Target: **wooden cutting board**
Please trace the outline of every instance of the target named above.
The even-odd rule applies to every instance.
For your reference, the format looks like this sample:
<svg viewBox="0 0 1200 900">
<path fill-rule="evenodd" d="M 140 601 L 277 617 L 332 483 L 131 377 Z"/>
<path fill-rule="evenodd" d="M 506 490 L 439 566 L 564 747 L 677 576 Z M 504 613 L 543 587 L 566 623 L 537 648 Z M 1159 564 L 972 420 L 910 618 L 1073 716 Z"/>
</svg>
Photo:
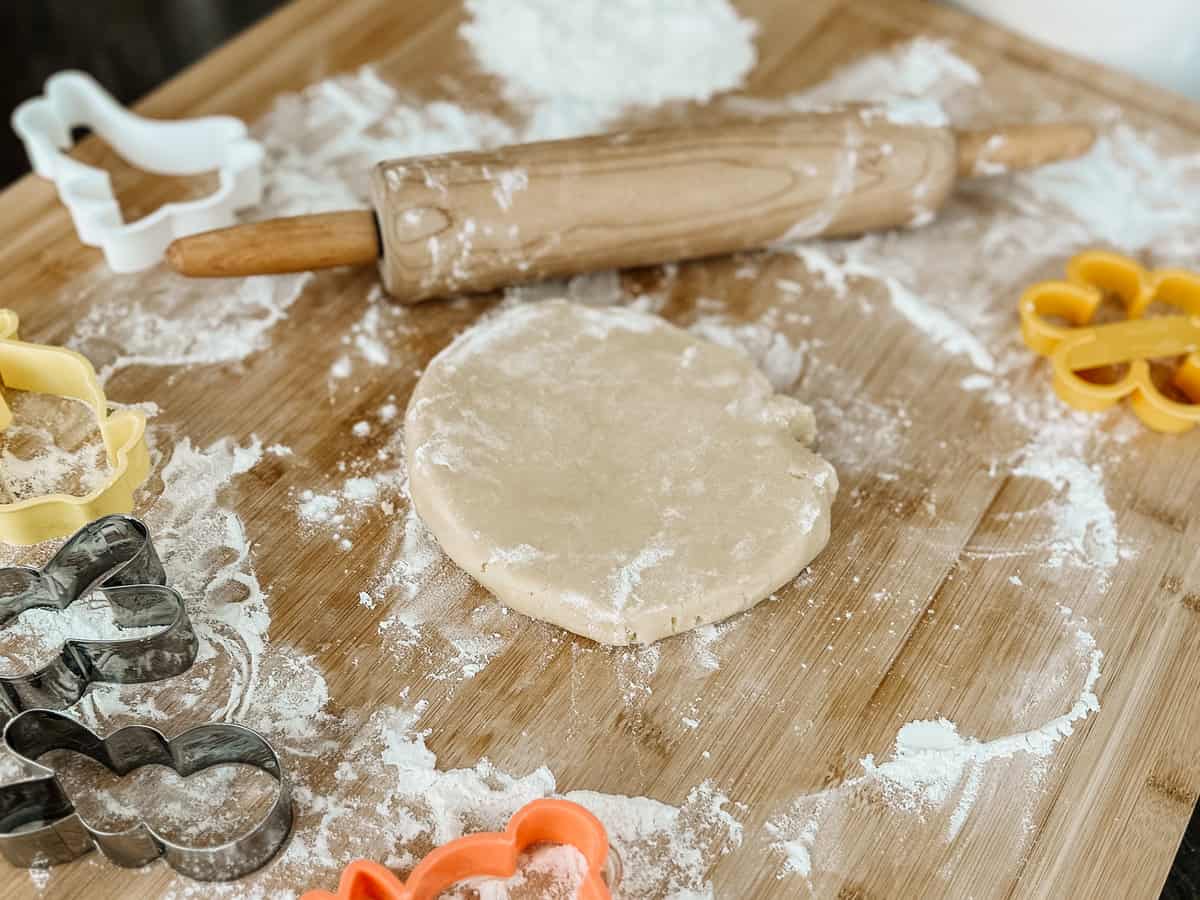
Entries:
<svg viewBox="0 0 1200 900">
<path fill-rule="evenodd" d="M 236 366 L 132 367 L 108 382 L 110 397 L 158 404 L 162 434 L 204 446 L 226 435 L 288 445 L 294 458 L 271 458 L 240 479 L 228 496 L 254 543 L 258 576 L 271 596 L 272 636 L 316 657 L 327 678 L 333 714 L 345 721 L 395 699 L 403 687 L 430 703 L 421 721 L 441 767 L 468 766 L 484 755 L 508 773 L 549 765 L 561 788 L 650 796 L 677 805 L 705 778 L 731 797 L 746 835 L 741 849 L 715 859 L 710 873 L 718 897 L 882 896 L 1156 896 L 1200 790 L 1195 734 L 1200 733 L 1200 477 L 1200 433 L 1172 439 L 1145 433 L 1121 413 L 1095 418 L 1095 428 L 1120 435 L 1122 460 L 1105 464 L 1107 495 L 1125 554 L 1105 586 L 1085 567 L 1046 568 L 1045 511 L 1055 492 L 1036 478 L 996 477 L 994 465 L 1028 441 L 1006 410 L 961 387 L 970 369 L 894 312 L 879 283 L 852 284 L 862 303 L 838 298 L 795 257 L 777 256 L 707 262 L 625 276 L 625 289 L 663 297 L 662 314 L 687 325 L 706 299 L 731 321 L 752 321 L 779 303 L 807 316 L 802 335 L 819 341 L 793 392 L 816 405 L 824 452 L 842 474 L 833 537 L 807 577 L 736 622 L 713 646 L 719 667 L 697 676 L 688 638 L 663 642 L 655 672 L 632 697 L 618 675 L 639 660 L 529 625 L 472 679 L 439 682 L 417 656 L 395 662 L 377 632 L 390 610 L 359 605 L 363 574 L 382 563 L 390 520 L 371 516 L 346 532 L 354 551 L 297 534 L 295 495 L 336 464 L 364 411 L 407 399 L 419 367 L 494 301 L 486 298 L 422 307 L 407 319 L 403 368 L 382 368 L 357 382 L 352 395 L 327 389 L 327 376 L 377 277 L 372 271 L 320 274 L 269 333 L 269 347 Z M 1175 149 L 1200 136 L 1200 108 L 1124 76 L 1054 53 L 952 11 L 918 2 L 739 0 L 738 7 L 759 22 L 759 61 L 745 92 L 767 97 L 794 93 L 866 53 L 918 35 L 944 37 L 982 72 L 997 114 L 1021 118 L 1051 100 L 1065 115 L 1107 103 Z M 437 0 L 299 0 L 162 87 L 138 106 L 145 115 L 174 116 L 229 112 L 253 121 L 282 93 L 374 60 L 383 76 L 422 97 L 450 92 L 502 110 L 495 82 L 479 74 L 455 33 L 464 13 Z M 958 802 L 905 811 L 879 789 L 846 787 L 867 754 L 886 760 L 903 723 L 945 716 L 982 741 L 1034 728 L 1071 708 L 1086 673 L 1071 622 L 1084 621 L 1105 654 L 1096 690 L 1102 705 L 1042 760 L 1019 754 L 987 765 L 964 823 L 952 820 Z M 86 311 L 74 286 L 100 263 L 98 253 L 79 246 L 49 184 L 27 176 L 0 195 L 0 303 L 19 310 L 27 339 L 62 343 Z M 45 889 L 55 898 L 159 896 L 177 882 L 162 864 L 135 876 L 94 860 L 54 871 Z M 777 876 L 781 860 L 763 826 L 797 809 L 819 821 L 811 879 Z M 963 261 L 962 288 L 990 283 L 989 314 L 1007 317 L 1024 280 L 1053 276 L 1061 260 L 1014 266 L 989 283 L 987 252 Z M 177 194 L 179 185 L 138 175 L 107 159 L 128 212 L 144 211 Z M 316 791 L 332 783 L 338 754 L 288 760 Z M 37 897 L 34 880 L 10 872 L 0 882 L 0 898 Z M 1012 378 L 1050 390 L 1044 369 L 1032 360 Z M 478 589 L 445 616 L 460 617 L 486 599 Z M 972 200 L 981 213 L 997 202 L 993 194 Z M 933 289 L 921 271 L 913 288 Z"/>
</svg>

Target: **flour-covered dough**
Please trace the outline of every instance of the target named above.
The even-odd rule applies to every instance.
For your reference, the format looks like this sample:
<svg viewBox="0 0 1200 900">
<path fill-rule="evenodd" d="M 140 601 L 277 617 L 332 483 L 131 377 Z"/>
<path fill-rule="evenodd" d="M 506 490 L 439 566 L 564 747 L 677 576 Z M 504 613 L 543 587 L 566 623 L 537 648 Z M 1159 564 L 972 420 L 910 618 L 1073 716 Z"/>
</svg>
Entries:
<svg viewBox="0 0 1200 900">
<path fill-rule="evenodd" d="M 733 350 L 708 343 L 655 317 L 622 308 L 591 308 L 556 300 L 513 307 L 465 331 L 430 363 L 413 392 L 405 421 L 411 495 L 416 509 L 451 558 L 513 609 L 607 644 L 646 643 L 720 619 L 751 607 L 796 576 L 827 543 L 837 476 L 829 464 L 806 447 L 816 433 L 810 408 L 774 391 L 750 360 Z"/>
</svg>

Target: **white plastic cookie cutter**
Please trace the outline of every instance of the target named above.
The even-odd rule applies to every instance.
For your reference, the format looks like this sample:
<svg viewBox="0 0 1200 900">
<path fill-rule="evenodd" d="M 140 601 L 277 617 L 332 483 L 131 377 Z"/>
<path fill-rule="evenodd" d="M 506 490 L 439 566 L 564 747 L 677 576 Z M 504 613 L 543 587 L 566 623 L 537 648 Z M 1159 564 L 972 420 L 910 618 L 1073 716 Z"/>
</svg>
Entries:
<svg viewBox="0 0 1200 900">
<path fill-rule="evenodd" d="M 110 268 L 117 272 L 136 272 L 159 263 L 168 244 L 175 238 L 234 224 L 236 210 L 256 204 L 261 196 L 262 145 L 249 138 L 245 123 L 228 115 L 169 121 L 148 119 L 126 110 L 87 73 L 66 70 L 49 78 L 42 95 L 24 102 L 13 112 L 12 123 L 38 175 L 54 181 L 82 242 L 101 249 Z M 164 204 L 148 216 L 126 224 L 107 172 L 72 158 L 65 152 L 72 144 L 72 128 L 86 125 L 132 165 L 155 174 L 185 176 L 217 170 L 220 183 L 214 192 L 197 200 Z"/>
</svg>

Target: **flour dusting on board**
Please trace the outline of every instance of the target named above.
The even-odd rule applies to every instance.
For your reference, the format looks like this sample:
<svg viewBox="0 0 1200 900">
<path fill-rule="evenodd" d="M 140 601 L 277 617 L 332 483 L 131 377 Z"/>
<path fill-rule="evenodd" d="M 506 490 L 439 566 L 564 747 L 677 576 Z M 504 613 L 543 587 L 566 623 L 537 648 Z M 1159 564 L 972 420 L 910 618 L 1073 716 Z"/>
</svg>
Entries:
<svg viewBox="0 0 1200 900">
<path fill-rule="evenodd" d="M 921 37 L 897 45 L 889 50 L 873 53 L 838 69 L 825 80 L 797 97 L 805 103 L 817 106 L 860 102 L 885 103 L 896 101 L 921 100 L 938 102 L 947 100 L 964 87 L 980 85 L 981 76 L 973 65 L 956 54 L 946 41 Z"/>
<path fill-rule="evenodd" d="M 1035 279 L 1057 275 L 1055 270 L 1031 270 L 1030 259 L 1056 259 L 1060 268 L 1067 255 L 1091 243 L 1107 241 L 1129 250 L 1153 247 L 1156 252 L 1194 254 L 1200 238 L 1200 224 L 1188 210 L 1200 199 L 1200 155 L 1164 158 L 1129 126 L 1117 122 L 1085 157 L 1009 177 L 967 182 L 925 232 L 926 242 L 909 241 L 902 232 L 871 235 L 855 240 L 810 242 L 791 249 L 811 272 L 842 300 L 881 289 L 895 311 L 940 350 L 969 364 L 976 374 L 965 376 L 962 384 L 1030 433 L 1026 447 L 995 464 L 1014 476 L 1044 480 L 1053 493 L 1040 510 L 1048 525 L 1046 566 L 1074 565 L 1098 570 L 1102 587 L 1123 553 L 1136 552 L 1122 545 L 1104 482 L 1108 447 L 1117 439 L 1096 428 L 1097 417 L 1072 413 L 1047 394 L 1046 376 L 1028 377 L 1029 352 L 1018 342 L 1012 312 L 1018 290 Z M 801 96 L 840 101 L 872 101 L 930 87 L 930 96 L 956 109 L 970 109 L 980 80 L 974 69 L 941 44 L 918 40 L 838 71 L 830 81 Z M 970 199 L 985 195 L 995 201 L 995 210 L 985 214 Z M 996 274 L 1015 270 L 1015 278 L 998 286 Z"/>
<path fill-rule="evenodd" d="M 1094 424 L 1089 413 L 1074 413 L 1042 428 L 1019 453 L 1012 475 L 1042 480 L 1055 494 L 1046 507 L 1051 522 L 1050 553 L 1046 566 L 1057 568 L 1067 564 L 1098 569 L 1107 583 L 1108 572 L 1118 563 L 1121 551 L 1115 514 L 1107 500 L 1102 463 L 1088 460 L 1088 446 L 1094 433 Z"/>
<path fill-rule="evenodd" d="M 605 823 L 611 844 L 621 856 L 625 872 L 615 896 L 627 900 L 656 897 L 692 900 L 714 896 L 705 873 L 714 860 L 741 844 L 742 827 L 725 796 L 707 782 L 693 789 L 678 808 L 649 799 L 582 791 L 557 794 L 556 776 L 544 765 L 522 775 L 509 775 L 484 758 L 468 768 L 439 769 L 437 756 L 425 744 L 432 732 L 419 727 L 427 705 L 423 701 L 374 710 L 362 724 L 336 764 L 335 790 L 298 787 L 299 817 L 290 845 L 268 870 L 242 884 L 217 885 L 180 884 L 165 895 L 166 900 L 191 900 L 199 897 L 264 900 L 312 886 L 334 887 L 340 868 L 354 858 L 373 858 L 401 873 L 411 869 L 428 850 L 471 832 L 501 830 L 515 811 L 536 798 L 561 795 L 592 810 Z M 513 897 L 542 898 L 541 894 L 521 894 L 515 888 L 541 875 L 552 875 L 550 888 L 558 892 L 578 874 L 569 851 L 552 870 L 530 858 L 518 872 Z M 503 888 L 490 881 L 478 885 L 497 892 Z M 407 700 L 407 688 L 398 699 Z"/>
<path fill-rule="evenodd" d="M 945 840 L 953 841 L 964 827 L 978 799 L 987 765 L 1021 756 L 1036 762 L 1028 776 L 1031 785 L 1036 786 L 1042 771 L 1036 763 L 1048 757 L 1081 721 L 1100 709 L 1095 689 L 1101 673 L 1102 654 L 1084 622 L 1071 618 L 1069 609 L 1063 611 L 1066 627 L 1073 631 L 1077 656 L 1086 667 L 1079 693 L 1064 713 L 1027 730 L 985 740 L 962 734 L 956 724 L 945 717 L 912 721 L 899 728 L 890 757 L 878 763 L 871 754 L 858 761 L 864 773 L 811 795 L 798 797 L 785 813 L 773 817 L 764 827 L 779 862 L 778 876 L 795 875 L 810 879 L 821 852 L 836 858 L 842 829 L 841 818 L 846 802 L 854 795 L 866 792 L 879 797 L 891 810 L 917 816 L 934 809 L 951 808 Z"/>
<path fill-rule="evenodd" d="M 1192 212 L 1199 198 L 1200 155 L 1163 157 L 1152 140 L 1123 123 L 1109 123 L 1093 150 L 1083 158 L 1002 179 L 967 182 L 926 231 L 926 242 L 908 241 L 903 233 L 868 236 L 857 240 L 811 242 L 791 249 L 817 282 L 843 302 L 857 301 L 863 314 L 878 315 L 871 298 L 882 295 L 915 332 L 943 353 L 944 365 L 962 367 L 962 390 L 977 395 L 996 419 L 1026 434 L 1024 445 L 990 460 L 992 476 L 1043 481 L 1050 496 L 1031 509 L 997 515 L 998 521 L 1035 528 L 1035 543 L 996 552 L 996 560 L 1024 557 L 1039 562 L 1048 579 L 1064 567 L 1096 573 L 1086 593 L 1090 603 L 1104 595 L 1115 565 L 1139 552 L 1122 538 L 1107 486 L 1108 473 L 1122 463 L 1130 431 L 1112 418 L 1071 411 L 1054 398 L 1044 366 L 1030 372 L 1030 355 L 1016 336 L 1015 301 L 1020 289 L 1031 281 L 1058 276 L 1068 254 L 1098 242 L 1152 254 L 1169 266 L 1200 263 L 1200 222 Z M 946 841 L 956 840 L 983 794 L 988 765 L 1025 756 L 1029 795 L 1035 797 L 1046 759 L 1079 722 L 1100 707 L 1096 690 L 1102 655 L 1086 623 L 1061 609 L 1086 669 L 1079 694 L 1063 713 L 1030 730 L 998 738 L 972 738 L 947 718 L 917 719 L 900 729 L 888 759 L 862 758 L 863 775 L 821 793 L 800 798 L 765 828 L 784 873 L 810 878 L 818 871 L 848 865 L 840 844 L 851 821 L 852 795 L 867 789 L 900 813 L 947 809 Z M 886 100 L 897 92 L 894 64 L 922 46 L 915 41 L 903 50 L 866 60 L 834 78 L 816 94 L 839 100 Z M 967 62 L 948 62 L 944 46 L 910 71 L 942 65 L 943 74 L 931 95 L 951 109 L 971 111 L 979 79 Z M 817 362 L 808 381 L 823 382 L 825 369 Z M 985 196 L 994 206 L 985 213 L 977 204 Z M 871 72 L 892 73 L 876 82 Z"/>
<path fill-rule="evenodd" d="M 261 462 L 264 449 L 256 439 L 240 446 L 226 439 L 199 450 L 184 437 L 158 463 L 164 490 L 144 512 L 170 580 L 184 595 L 202 647 L 195 666 L 181 677 L 148 685 L 98 686 L 74 709 L 90 725 L 106 730 L 132 720 L 172 723 L 180 705 L 202 718 L 233 719 L 261 730 L 283 752 L 296 786 L 297 821 L 291 842 L 279 861 L 249 880 L 224 886 L 176 882 L 164 898 L 275 898 L 310 884 L 334 884 L 338 870 L 354 857 L 369 856 L 401 870 L 410 868 L 429 848 L 471 831 L 500 828 L 524 802 L 555 793 L 555 778 L 544 766 L 522 777 L 509 776 L 484 759 L 470 769 L 439 770 L 424 742 L 431 732 L 417 727 L 428 704 L 377 710 L 364 722 L 347 750 L 338 749 L 344 724 L 328 715 L 329 690 L 313 658 L 267 639 L 271 609 L 255 572 L 249 542 L 239 516 L 218 499 L 235 479 Z M 706 874 L 714 859 L 741 843 L 741 827 L 724 796 L 708 782 L 694 789 L 679 808 L 643 798 L 581 792 L 566 795 L 600 814 L 621 857 L 636 864 L 618 897 L 712 897 Z M 127 828 L 143 817 L 191 841 L 240 824 L 225 802 L 201 818 L 197 812 L 232 790 L 231 772 L 221 769 L 198 779 L 160 781 L 145 769 L 129 784 L 107 785 L 101 772 L 86 778 L 70 768 L 71 783 L 106 792 L 87 803 L 88 815 L 106 827 Z M 67 637 L 103 637 L 113 632 L 100 604 L 87 602 L 64 618 L 35 612 L 27 624 L 24 615 L 5 650 L 5 663 L 26 666 L 45 659 Z M 406 525 L 410 588 L 442 557 L 411 516 Z M 525 881 L 541 886 L 573 877 L 569 858 L 554 867 L 536 855 L 522 866 L 513 890 Z M 298 761 L 306 757 L 326 758 L 339 756 L 334 784 L 310 785 Z M 245 797 L 269 797 L 271 786 L 253 783 L 240 785 Z M 152 809 L 139 799 L 139 786 L 155 798 Z M 159 706 L 165 686 L 175 708 Z M 166 435 L 154 431 L 156 445 Z"/>
<path fill-rule="evenodd" d="M 241 446 L 225 438 L 201 450 L 184 437 L 166 452 L 155 451 L 163 489 L 143 512 L 171 585 L 182 593 L 200 646 L 195 663 L 188 672 L 169 681 L 175 709 L 196 710 L 220 720 L 233 720 L 261 727 L 275 739 L 311 738 L 321 723 L 321 709 L 328 694 L 323 677 L 311 659 L 282 646 L 268 645 L 270 616 L 266 594 L 255 573 L 249 540 L 239 515 L 217 499 L 233 480 L 253 468 L 261 460 L 262 448 L 256 438 Z M 116 630 L 106 604 L 94 600 L 73 606 L 66 615 L 37 610 L 21 616 L 5 636 L 5 667 L 17 671 L 48 662 L 68 638 L 131 636 L 127 629 Z M 147 685 L 95 685 L 75 708 L 91 726 L 105 729 L 133 718 L 149 722 L 165 720 L 169 714 L 163 701 L 163 681 Z M 166 436 L 155 428 L 150 434 L 156 445 Z"/>
<path fill-rule="evenodd" d="M 979 85 L 982 77 L 972 64 L 955 54 L 946 41 L 920 37 L 887 50 L 871 54 L 838 69 L 822 82 L 802 92 L 780 99 L 766 100 L 741 96 L 729 98 L 726 102 L 732 108 L 753 112 L 830 110 L 848 104 L 864 104 L 864 122 L 881 115 L 895 124 L 937 127 L 951 124 L 946 105 L 962 87 Z"/>
<path fill-rule="evenodd" d="M 985 247 L 990 250 L 1000 241 L 1018 241 L 1029 250 L 1040 254 L 1065 252 L 1096 241 L 1129 252 L 1149 250 L 1164 260 L 1195 259 L 1200 238 L 1200 221 L 1194 213 L 1200 203 L 1200 152 L 1177 156 L 1163 156 L 1152 136 L 1140 134 L 1128 124 L 1117 122 L 1098 138 L 1090 153 L 1082 159 L 1057 163 L 1017 174 L 1002 182 L 983 180 L 969 186 L 971 193 L 989 197 L 1016 210 L 1022 217 L 990 235 Z M 1052 218 L 1045 216 L 1049 209 L 1060 214 Z"/>
<path fill-rule="evenodd" d="M 172 581 L 186 596 L 203 647 L 195 669 L 162 685 L 98 687 L 75 710 L 92 725 L 232 718 L 259 728 L 280 748 L 296 785 L 297 831 L 281 858 L 257 876 L 229 886 L 172 881 L 166 898 L 286 898 L 310 886 L 332 887 L 344 862 L 365 855 L 402 871 L 437 843 L 479 828 L 498 828 L 525 801 L 585 784 L 560 785 L 548 764 L 512 774 L 485 759 L 438 770 L 439 706 L 420 700 L 419 682 L 454 704 L 524 635 L 544 650 L 529 662 L 537 677 L 569 642 L 570 728 L 585 737 L 594 721 L 594 671 L 606 666 L 634 766 L 672 746 L 668 719 L 695 741 L 717 717 L 703 694 L 664 711 L 661 699 L 721 677 L 737 623 L 721 623 L 655 647 L 617 651 L 582 646 L 499 605 L 448 560 L 414 511 L 407 490 L 400 423 L 407 390 L 422 363 L 406 344 L 420 330 L 416 315 L 388 303 L 375 289 L 340 342 L 319 400 L 349 404 L 375 378 L 390 384 L 371 405 L 356 405 L 340 434 L 337 470 L 305 475 L 297 435 L 232 436 L 201 444 L 159 425 L 151 429 L 156 473 L 140 502 Z M 1088 606 L 1103 596 L 1117 563 L 1140 549 L 1120 533 L 1112 477 L 1129 436 L 1119 411 L 1102 418 L 1065 412 L 1050 392 L 1048 376 L 1016 339 L 1013 304 L 1024 283 L 1058 274 L 1067 254 L 1100 242 L 1172 265 L 1200 265 L 1200 154 L 1173 155 L 1135 127 L 1085 106 L 1103 133 L 1089 156 L 1024 174 L 966 182 L 919 239 L 902 231 L 855 240 L 812 242 L 740 259 L 736 277 L 756 299 L 715 293 L 680 309 L 675 266 L 660 292 L 633 298 L 614 272 L 507 290 L 501 307 L 563 296 L 597 307 L 622 304 L 665 315 L 707 339 L 746 351 L 779 390 L 798 393 L 817 407 L 824 446 L 853 480 L 848 504 L 913 484 L 912 506 L 935 518 L 949 498 L 919 495 L 922 460 L 912 459 L 913 432 L 943 424 L 918 418 L 905 401 L 945 368 L 960 385 L 964 413 L 984 422 L 981 444 L 961 444 L 997 484 L 1039 482 L 1034 506 L 990 516 L 992 523 L 1032 523 L 1032 542 L 976 556 L 982 567 L 1019 559 L 1022 573 L 998 580 L 1015 588 L 1082 570 L 1097 574 L 1072 604 Z M 557 4 L 546 0 L 470 0 L 461 38 L 518 114 L 510 118 L 445 100 L 414 101 L 368 66 L 283 97 L 253 129 L 268 154 L 264 201 L 247 219 L 364 206 L 370 165 L 383 158 L 477 148 L 602 130 L 631 108 L 701 101 L 738 88 L 756 61 L 755 26 L 723 0 Z M 862 772 L 818 794 L 776 794 L 749 815 L 710 780 L 678 788 L 676 807 L 653 799 L 574 791 L 566 795 L 599 814 L 626 866 L 620 898 L 713 897 L 710 868 L 743 842 L 741 820 L 771 814 L 765 829 L 747 837 L 784 874 L 810 879 L 839 867 L 861 791 L 876 799 L 900 830 L 940 812 L 946 842 L 960 840 L 991 805 L 993 781 L 1035 797 L 1051 755 L 1098 707 L 1101 652 L 1084 618 L 1062 608 L 1064 651 L 1010 698 L 1022 730 L 1001 736 L 973 735 L 946 708 L 901 712 L 909 721 L 874 748 L 841 748 Z M 159 269 L 120 278 L 96 269 L 71 282 L 64 294 L 83 313 L 69 339 L 107 378 L 129 366 L 235 365 L 281 341 L 282 323 L 312 280 L 309 276 L 184 283 Z M 270 634 L 272 608 L 308 586 L 264 583 L 255 562 L 253 538 L 239 509 L 253 470 L 268 463 L 297 468 L 304 480 L 287 497 L 268 495 L 293 510 L 300 540 L 326 541 L 356 580 L 345 615 L 374 616 L 361 652 L 347 657 L 354 672 L 414 685 L 391 693 L 387 708 L 349 709 L 313 654 Z M 984 87 L 989 79 L 944 41 L 917 39 L 863 57 L 803 94 L 748 104 L 796 110 L 858 100 L 880 105 L 891 120 L 926 124 L 1005 119 Z M 21 423 L 20 397 L 17 426 L 3 434 L 4 487 L 11 496 L 96 483 L 104 471 L 95 434 L 78 440 Z M 816 302 L 850 313 L 845 320 L 914 360 L 895 385 L 872 385 L 866 373 L 843 369 L 812 320 Z M 112 634 L 104 604 L 87 602 L 67 616 L 30 612 L 4 633 L 4 671 L 45 659 L 66 636 Z M 531 854 L 508 885 L 480 884 L 483 897 L 568 894 L 580 871 L 569 847 Z M 230 814 L 213 801 L 240 783 L 223 772 L 177 785 L 154 805 L 169 821 Z M 502 208 L 521 192 L 523 173 L 496 172 L 493 190 Z M 826 648 L 840 672 L 857 672 L 859 647 Z M 817 613 L 829 580 L 803 581 Z M 54 895 L 57 872 L 31 875 L 33 887 Z M 134 809 L 109 798 L 106 812 L 131 825 Z M 869 587 L 880 609 L 894 599 L 887 582 Z M 1024 707 L 1059 710 L 1031 728 Z M 848 553 L 852 575 L 837 590 L 869 582 Z M 121 872 L 132 884 L 161 870 Z M 52 548 L 44 545 L 19 558 L 44 559 Z M 797 727 L 796 759 L 808 752 Z"/>
<path fill-rule="evenodd" d="M 248 278 L 235 280 L 183 279 L 167 273 L 160 267 L 133 275 L 118 275 L 97 268 L 66 288 L 73 306 L 86 311 L 76 325 L 68 344 L 86 355 L 96 367 L 102 381 L 118 371 L 133 366 L 169 366 L 212 365 L 240 361 L 268 346 L 268 333 L 285 315 L 313 276 L 307 274 Z"/>
<path fill-rule="evenodd" d="M 1076 724 L 1100 708 L 1095 691 L 1103 655 L 1089 632 L 1076 625 L 1075 638 L 1081 655 L 1088 665 L 1083 685 L 1076 699 L 1066 712 L 1033 729 L 987 740 L 961 735 L 954 723 L 944 718 L 912 721 L 903 726 L 898 733 L 892 755 L 878 765 L 870 754 L 860 761 L 866 777 L 876 781 L 891 804 L 915 812 L 925 807 L 944 805 L 958 786 L 963 788 L 950 823 L 948 839 L 954 840 L 975 802 L 978 788 L 976 768 L 994 760 L 1007 759 L 1019 753 L 1040 757 L 1048 756 L 1060 741 L 1072 733 Z"/>
<path fill-rule="evenodd" d="M 787 392 L 795 385 L 812 350 L 822 344 L 818 338 L 790 338 L 791 333 L 807 330 L 812 317 L 800 311 L 804 303 L 784 291 L 779 303 L 769 308 L 757 320 L 741 320 L 720 310 L 724 305 L 706 298 L 699 298 L 696 303 L 697 313 L 687 330 L 713 343 L 739 350 L 752 359 L 777 391 Z"/>
</svg>

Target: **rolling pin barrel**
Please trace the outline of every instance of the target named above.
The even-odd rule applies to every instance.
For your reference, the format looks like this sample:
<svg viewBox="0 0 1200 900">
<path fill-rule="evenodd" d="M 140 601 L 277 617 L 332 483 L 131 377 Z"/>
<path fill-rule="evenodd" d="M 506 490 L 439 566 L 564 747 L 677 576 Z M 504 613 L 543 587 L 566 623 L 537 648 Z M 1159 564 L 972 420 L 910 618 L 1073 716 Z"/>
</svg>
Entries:
<svg viewBox="0 0 1200 900">
<path fill-rule="evenodd" d="M 699 129 L 670 128 L 516 146 L 505 149 L 383 162 L 373 172 L 371 190 L 382 244 L 381 271 L 387 292 L 405 303 L 453 293 L 486 291 L 517 282 L 735 252 L 817 235 L 841 236 L 924 221 L 940 206 L 953 185 L 958 165 L 954 135 L 949 130 L 898 125 L 856 109 L 731 123 Z"/>
</svg>

